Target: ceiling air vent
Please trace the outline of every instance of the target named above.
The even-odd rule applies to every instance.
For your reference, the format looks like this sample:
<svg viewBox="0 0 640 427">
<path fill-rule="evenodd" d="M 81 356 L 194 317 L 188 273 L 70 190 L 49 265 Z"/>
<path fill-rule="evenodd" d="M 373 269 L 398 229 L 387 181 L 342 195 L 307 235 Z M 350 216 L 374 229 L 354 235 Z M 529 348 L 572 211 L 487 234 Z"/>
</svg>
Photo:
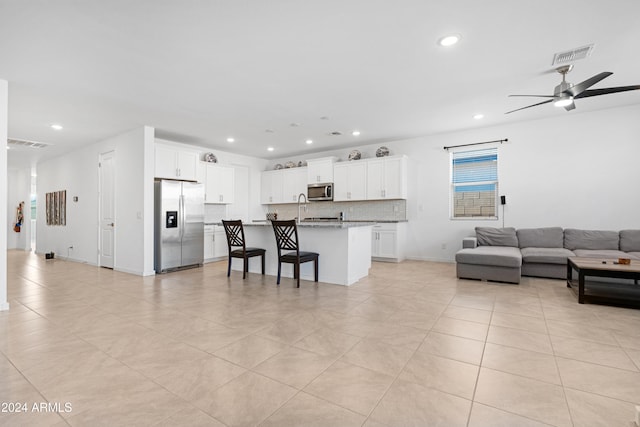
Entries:
<svg viewBox="0 0 640 427">
<path fill-rule="evenodd" d="M 44 148 L 48 147 L 48 144 L 41 143 L 37 142 L 22 140 L 12 139 L 8 139 L 7 142 L 8 146 L 12 147 L 31 148 Z"/>
<path fill-rule="evenodd" d="M 552 64 L 554 66 L 558 65 L 562 65 L 574 62 L 574 61 L 583 59 L 591 55 L 593 50 L 594 44 L 589 45 L 573 49 L 568 51 L 557 53 L 554 56 Z"/>
<path fill-rule="evenodd" d="M 341 136 L 342 134 L 342 132 L 338 131 L 333 131 L 329 133 L 329 135 L 334 136 Z"/>
</svg>

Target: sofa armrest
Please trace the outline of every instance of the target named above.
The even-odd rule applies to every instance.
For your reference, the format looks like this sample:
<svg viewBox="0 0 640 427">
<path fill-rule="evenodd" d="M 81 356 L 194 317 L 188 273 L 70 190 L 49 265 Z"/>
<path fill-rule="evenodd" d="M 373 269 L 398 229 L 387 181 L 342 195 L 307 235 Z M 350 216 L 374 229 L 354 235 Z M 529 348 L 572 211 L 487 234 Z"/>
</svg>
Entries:
<svg viewBox="0 0 640 427">
<path fill-rule="evenodd" d="M 477 247 L 478 246 L 478 242 L 476 237 L 468 237 L 463 239 L 463 249 L 467 248 L 471 248 L 472 249 Z"/>
</svg>

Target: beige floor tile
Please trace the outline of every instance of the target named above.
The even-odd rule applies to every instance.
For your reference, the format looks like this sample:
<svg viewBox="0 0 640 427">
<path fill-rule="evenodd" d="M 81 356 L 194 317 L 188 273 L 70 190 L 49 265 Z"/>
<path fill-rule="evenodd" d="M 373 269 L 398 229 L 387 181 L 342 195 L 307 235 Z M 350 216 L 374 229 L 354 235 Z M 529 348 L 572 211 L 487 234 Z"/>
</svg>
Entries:
<svg viewBox="0 0 640 427">
<path fill-rule="evenodd" d="M 399 347 L 393 346 L 374 340 L 364 339 L 342 357 L 341 361 L 357 365 L 381 373 L 392 376 L 397 376 L 415 351 L 406 347 Z"/>
<path fill-rule="evenodd" d="M 325 356 L 319 354 L 296 348 L 291 347 L 277 354 L 260 364 L 256 366 L 253 370 L 275 380 L 282 382 L 296 388 L 301 389 L 324 371 L 335 361 L 335 357 Z"/>
<path fill-rule="evenodd" d="M 612 345 L 617 345 L 618 343 L 612 330 L 606 329 L 601 327 L 573 322 L 550 320 L 548 318 L 547 323 L 549 334 L 555 336 L 573 338 L 588 341 L 592 341 Z"/>
<path fill-rule="evenodd" d="M 548 427 L 549 424 L 542 423 L 534 420 L 478 403 L 474 402 L 471 412 L 471 416 L 469 422 L 468 427 Z"/>
<path fill-rule="evenodd" d="M 292 397 L 296 394 L 297 390 L 253 372 L 247 372 L 212 392 L 209 406 L 205 411 L 229 427 L 242 426 L 253 426 L 260 423 L 272 414 Z"/>
<path fill-rule="evenodd" d="M 491 325 L 496 326 L 525 330 L 526 331 L 547 334 L 547 329 L 546 322 L 541 318 L 534 318 L 530 316 L 526 316 L 514 314 L 494 312 L 491 321 Z"/>
<path fill-rule="evenodd" d="M 488 325 L 475 322 L 472 322 L 445 317 L 440 317 L 440 318 L 433 327 L 432 331 L 450 335 L 482 341 L 486 340 L 488 328 Z"/>
<path fill-rule="evenodd" d="M 372 420 L 388 426 L 421 427 L 430 425 L 451 427 L 466 426 L 471 406 L 471 401 L 433 389 L 420 386 L 416 384 L 402 381 L 396 381 L 394 383 L 370 416 Z"/>
<path fill-rule="evenodd" d="M 215 390 L 246 372 L 246 369 L 240 367 L 214 356 L 205 359 L 199 360 L 191 364 L 179 366 L 172 369 L 168 369 L 165 374 L 155 378 L 154 381 L 173 393 L 192 403 L 205 411 L 212 403 L 213 398 L 212 396 Z"/>
<path fill-rule="evenodd" d="M 630 421 L 635 420 L 635 405 L 630 403 L 572 389 L 566 389 L 565 392 L 574 425 L 577 426 L 607 427 L 612 426 L 628 426 Z"/>
<path fill-rule="evenodd" d="M 494 306 L 495 298 L 488 297 L 477 295 L 473 296 L 465 295 L 459 295 L 459 294 L 451 300 L 450 305 L 469 308 L 475 309 L 492 311 Z M 484 294 L 489 293 L 485 290 L 481 289 L 477 291 L 480 294 Z"/>
<path fill-rule="evenodd" d="M 559 385 L 561 384 L 560 378 L 554 356 L 548 354 L 488 343 L 485 345 L 484 355 L 482 361 L 482 366 L 488 368 Z"/>
<path fill-rule="evenodd" d="M 430 332 L 419 348 L 420 351 L 439 356 L 477 365 L 480 365 L 485 344 L 484 342 L 434 332 Z"/>
<path fill-rule="evenodd" d="M 367 416 L 371 412 L 393 381 L 393 377 L 354 365 L 338 361 L 334 364 L 307 386 L 304 391 L 358 413 Z"/>
<path fill-rule="evenodd" d="M 555 426 L 572 426 L 563 388 L 559 386 L 485 368 L 481 368 L 474 401 Z"/>
<path fill-rule="evenodd" d="M 553 354 L 553 351 L 550 339 L 548 335 L 524 331 L 511 328 L 507 328 L 490 325 L 487 342 L 507 346 L 544 353 Z"/>
<path fill-rule="evenodd" d="M 267 427 L 294 427 L 299 426 L 312 427 L 316 426 L 321 427 L 329 426 L 360 427 L 366 419 L 365 416 L 357 414 L 349 410 L 312 396 L 301 391 L 276 412 L 264 421 L 260 426 Z"/>
<path fill-rule="evenodd" d="M 471 400 L 473 396 L 479 369 L 477 365 L 469 364 L 438 356 L 433 355 L 423 352 L 416 352 L 406 365 L 398 378 L 405 381 L 415 383 L 427 387 L 432 388 L 461 397 Z"/>
<path fill-rule="evenodd" d="M 415 350 L 420 346 L 427 334 L 425 330 L 402 325 L 393 324 L 390 322 L 382 326 L 368 335 L 367 338 L 373 340 L 380 341 L 391 345 L 407 347 Z"/>
<path fill-rule="evenodd" d="M 190 407 L 190 408 L 182 410 L 156 425 L 159 427 L 173 427 L 178 426 L 201 427 L 225 427 L 224 424 L 200 410 Z"/>
<path fill-rule="evenodd" d="M 362 339 L 353 335 L 337 332 L 331 329 L 323 328 L 312 333 L 294 344 L 294 347 L 300 348 L 309 351 L 326 356 L 337 357 L 341 356 L 355 345 Z"/>
<path fill-rule="evenodd" d="M 489 324 L 492 316 L 492 312 L 487 310 L 463 307 L 458 306 L 454 305 L 449 305 L 446 310 L 442 314 L 442 316 L 449 317 L 461 320 L 465 320 L 480 323 Z"/>
<path fill-rule="evenodd" d="M 640 350 L 637 350 L 625 349 L 625 352 L 634 363 L 637 369 L 640 370 Z"/>
<path fill-rule="evenodd" d="M 593 393 L 637 404 L 639 403 L 640 389 L 640 373 L 634 372 L 573 360 L 557 357 L 557 363 L 563 383 L 565 387 Z"/>
<path fill-rule="evenodd" d="M 364 337 L 385 325 L 385 323 L 364 318 L 357 316 L 351 316 L 345 319 L 341 319 L 332 321 L 327 324 L 327 328 L 328 328 L 334 331 L 356 336 L 360 337 Z"/>
<path fill-rule="evenodd" d="M 391 317 L 388 318 L 387 322 L 389 323 L 411 327 L 424 330 L 430 330 L 436 322 L 439 316 L 439 312 L 436 314 L 405 310 L 394 313 Z"/>
<path fill-rule="evenodd" d="M 539 318 L 541 319 L 544 318 L 544 313 L 541 306 L 539 304 L 535 305 L 518 304 L 510 303 L 502 301 L 496 301 L 494 305 L 494 312 L 497 313 L 513 314 Z"/>
<path fill-rule="evenodd" d="M 623 347 L 636 350 L 640 350 L 640 335 L 632 336 L 623 334 L 616 332 L 613 333 L 617 343 Z"/>
<path fill-rule="evenodd" d="M 251 335 L 234 343 L 220 349 L 213 354 L 245 368 L 252 368 L 274 355 L 289 347 L 279 342 L 274 341 L 254 335 Z"/>
<path fill-rule="evenodd" d="M 284 320 L 286 321 L 281 321 L 274 324 L 268 328 L 258 332 L 255 334 L 265 338 L 281 342 L 290 345 L 309 335 L 319 328 L 321 326 L 315 324 L 299 323 L 292 320 Z"/>
<path fill-rule="evenodd" d="M 555 354 L 565 358 L 572 359 L 634 371 L 638 371 L 635 365 L 621 347 L 580 340 L 569 338 L 551 336 L 551 339 Z"/>
</svg>

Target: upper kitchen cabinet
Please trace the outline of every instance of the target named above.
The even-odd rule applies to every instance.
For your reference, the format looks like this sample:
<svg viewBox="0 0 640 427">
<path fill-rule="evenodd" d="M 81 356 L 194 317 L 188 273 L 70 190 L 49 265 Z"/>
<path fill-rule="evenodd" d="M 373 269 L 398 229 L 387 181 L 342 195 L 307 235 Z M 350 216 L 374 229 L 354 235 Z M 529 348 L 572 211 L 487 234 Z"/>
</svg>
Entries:
<svg viewBox="0 0 640 427">
<path fill-rule="evenodd" d="M 338 157 L 327 157 L 325 158 L 312 159 L 307 161 L 307 184 L 326 183 L 332 183 L 334 179 L 334 164 Z"/>
<path fill-rule="evenodd" d="M 235 171 L 233 167 L 220 165 L 212 163 L 204 163 L 206 171 L 205 178 L 205 204 L 229 204 L 234 203 L 234 175 Z"/>
<path fill-rule="evenodd" d="M 302 167 L 300 168 L 293 168 L 261 172 L 261 204 L 267 204 L 296 203 L 301 192 L 306 196 L 307 190 L 307 168 Z"/>
<path fill-rule="evenodd" d="M 269 204 L 282 203 L 283 195 L 283 179 L 284 181 L 283 173 L 279 170 L 274 170 L 272 171 L 264 171 L 261 175 L 261 204 Z"/>
<path fill-rule="evenodd" d="M 155 151 L 155 177 L 159 178 L 174 179 L 193 181 L 197 180 L 198 153 L 189 151 L 182 150 L 172 147 L 160 145 L 156 144 Z"/>
<path fill-rule="evenodd" d="M 334 166 L 334 201 L 345 201 L 366 200 L 367 194 L 366 188 L 367 180 L 367 161 L 353 161 L 338 163 Z"/>
<path fill-rule="evenodd" d="M 372 159 L 367 161 L 367 200 L 388 199 L 407 199 L 407 157 L 403 155 Z"/>
</svg>

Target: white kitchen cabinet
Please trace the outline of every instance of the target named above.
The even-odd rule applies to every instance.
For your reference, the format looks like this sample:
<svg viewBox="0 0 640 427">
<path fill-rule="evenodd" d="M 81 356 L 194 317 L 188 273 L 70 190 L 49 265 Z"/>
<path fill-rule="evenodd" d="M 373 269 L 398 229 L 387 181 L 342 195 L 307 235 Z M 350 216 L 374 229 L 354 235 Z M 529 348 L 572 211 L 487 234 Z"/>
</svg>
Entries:
<svg viewBox="0 0 640 427">
<path fill-rule="evenodd" d="M 228 256 L 228 247 L 226 239 L 226 234 L 223 226 L 205 225 L 204 232 L 204 261 L 208 262 L 222 259 Z"/>
<path fill-rule="evenodd" d="M 372 259 L 380 261 L 399 262 L 405 259 L 404 249 L 406 238 L 406 223 L 377 223 L 372 230 Z"/>
<path fill-rule="evenodd" d="M 234 173 L 235 171 L 233 167 L 219 165 L 211 163 L 206 163 L 205 166 L 206 170 L 205 187 L 205 203 L 210 204 L 229 204 L 234 202 Z"/>
<path fill-rule="evenodd" d="M 367 161 L 367 174 L 366 191 L 368 200 L 391 199 L 407 199 L 407 157 L 402 155 L 372 159 Z"/>
<path fill-rule="evenodd" d="M 268 204 L 297 203 L 299 193 L 307 194 L 307 167 L 292 168 L 262 172 L 261 179 L 261 204 Z"/>
<path fill-rule="evenodd" d="M 155 150 L 155 177 L 159 178 L 174 179 L 197 181 L 198 153 L 189 151 L 181 150 L 168 146 L 156 145 Z"/>
<path fill-rule="evenodd" d="M 307 160 L 307 184 L 326 183 L 330 183 L 334 182 L 334 164 L 338 157 L 325 157 L 327 158 L 322 158 Z"/>
<path fill-rule="evenodd" d="M 307 195 L 307 167 L 301 167 L 299 168 L 295 168 L 285 169 L 281 171 L 283 176 L 283 190 L 282 192 L 283 196 L 282 203 L 297 203 L 299 195 L 301 194 Z"/>
<path fill-rule="evenodd" d="M 269 204 L 282 203 L 283 195 L 283 175 L 280 170 L 276 170 L 272 171 L 264 171 L 261 175 L 261 204 Z"/>
<path fill-rule="evenodd" d="M 367 165 L 366 161 L 350 161 L 352 162 L 338 163 L 334 166 L 334 201 L 349 201 L 366 200 L 367 192 L 366 193 L 367 179 Z"/>
</svg>

